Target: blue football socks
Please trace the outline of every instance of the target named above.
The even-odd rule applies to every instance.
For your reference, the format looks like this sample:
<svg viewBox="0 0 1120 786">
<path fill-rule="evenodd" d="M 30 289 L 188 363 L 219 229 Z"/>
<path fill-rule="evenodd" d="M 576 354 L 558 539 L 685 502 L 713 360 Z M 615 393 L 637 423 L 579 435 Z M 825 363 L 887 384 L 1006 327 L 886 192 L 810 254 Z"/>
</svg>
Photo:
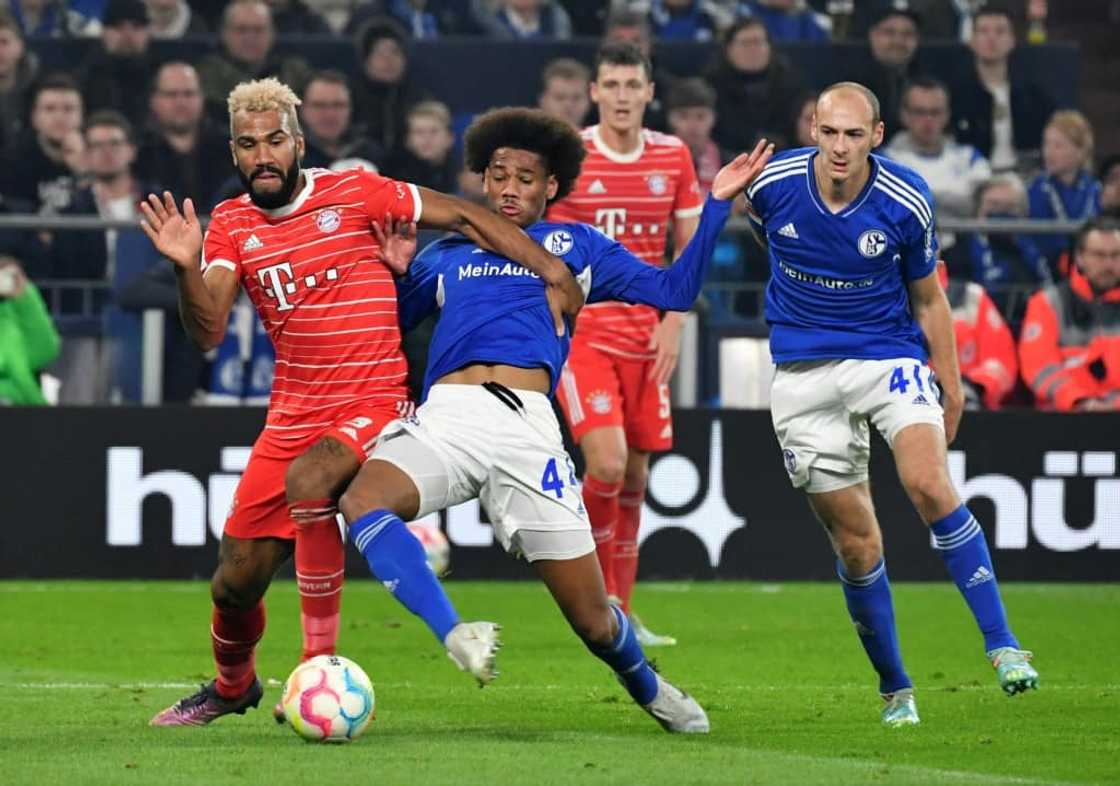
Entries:
<svg viewBox="0 0 1120 786">
<path fill-rule="evenodd" d="M 951 575 L 971 610 L 983 635 L 986 653 L 1006 645 L 1018 649 L 1019 645 L 1009 628 L 984 533 L 970 511 L 963 504 L 950 514 L 931 525 L 936 550 L 940 553 Z"/>
<path fill-rule="evenodd" d="M 374 576 L 411 612 L 422 618 L 442 644 L 446 636 L 459 621 L 458 615 L 435 574 L 428 565 L 423 547 L 398 516 L 386 509 L 378 509 L 365 514 L 351 524 L 349 532 L 352 541 L 365 558 Z"/>
<path fill-rule="evenodd" d="M 880 677 L 880 693 L 886 695 L 901 689 L 912 687 L 912 683 L 903 666 L 895 624 L 892 598 L 884 560 L 880 559 L 879 563 L 867 575 L 860 577 L 850 577 L 846 575 L 842 564 L 838 562 L 837 567 L 849 613 L 860 640 L 873 666 Z"/>
<path fill-rule="evenodd" d="M 657 677 L 647 661 L 627 616 L 617 606 L 611 606 L 611 611 L 615 616 L 618 626 L 618 631 L 613 642 L 605 647 L 599 647 L 587 642 L 588 649 L 613 669 L 635 701 L 642 706 L 648 705 L 657 695 Z"/>
</svg>

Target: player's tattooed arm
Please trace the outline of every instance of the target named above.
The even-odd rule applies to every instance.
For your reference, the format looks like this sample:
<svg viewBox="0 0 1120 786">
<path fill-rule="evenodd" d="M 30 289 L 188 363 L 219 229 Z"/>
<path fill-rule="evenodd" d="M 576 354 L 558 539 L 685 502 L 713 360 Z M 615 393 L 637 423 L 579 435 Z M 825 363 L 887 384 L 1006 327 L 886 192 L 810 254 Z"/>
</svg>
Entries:
<svg viewBox="0 0 1120 786">
<path fill-rule="evenodd" d="M 925 336 L 930 349 L 930 365 L 942 390 L 942 404 L 944 411 L 944 422 L 947 443 L 952 443 L 957 433 L 964 406 L 964 396 L 956 349 L 955 335 L 950 307 L 935 270 L 930 275 L 909 282 L 909 291 L 912 312 Z"/>
<path fill-rule="evenodd" d="M 460 232 L 482 248 L 518 262 L 541 277 L 545 284 L 550 309 L 553 314 L 557 335 L 563 335 L 565 331 L 565 317 L 573 320 L 583 306 L 584 296 L 581 288 L 564 262 L 546 251 L 509 219 L 482 206 L 429 189 L 420 188 L 422 202 L 419 226 Z"/>
<path fill-rule="evenodd" d="M 224 268 L 216 267 L 208 270 L 205 277 L 201 269 L 201 255 L 203 243 L 201 228 L 191 199 L 184 200 L 182 213 L 170 192 L 165 191 L 162 198 L 152 194 L 139 204 L 144 217 L 140 225 L 158 251 L 174 263 L 178 282 L 180 314 L 184 327 L 196 345 L 205 351 L 216 347 L 223 338 L 233 303 L 239 290 L 239 282 L 235 273 Z"/>
</svg>

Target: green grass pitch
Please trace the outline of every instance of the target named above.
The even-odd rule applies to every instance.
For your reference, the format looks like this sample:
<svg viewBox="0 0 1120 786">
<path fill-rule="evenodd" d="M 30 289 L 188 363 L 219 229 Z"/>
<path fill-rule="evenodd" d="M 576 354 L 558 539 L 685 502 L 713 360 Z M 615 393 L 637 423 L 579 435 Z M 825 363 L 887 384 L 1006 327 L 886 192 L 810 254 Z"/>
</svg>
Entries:
<svg viewBox="0 0 1120 786">
<path fill-rule="evenodd" d="M 846 616 L 839 587 L 829 584 L 640 584 L 635 601 L 650 627 L 679 636 L 680 647 L 651 652 L 664 675 L 695 694 L 710 713 L 711 736 L 670 737 L 632 703 L 607 671 L 568 630 L 542 586 L 535 583 L 448 583 L 449 591 L 465 618 L 493 619 L 504 625 L 499 680 L 482 691 L 454 667 L 430 635 L 376 583 L 353 580 L 345 592 L 340 652 L 362 664 L 375 683 L 378 716 L 362 739 L 345 746 L 309 745 L 271 720 L 269 710 L 298 654 L 298 600 L 292 581 L 278 581 L 268 595 L 268 629 L 258 655 L 258 670 L 268 685 L 261 709 L 202 728 L 153 729 L 148 718 L 210 676 L 208 585 L 204 582 L 0 582 L 0 782 L 7 784 L 255 784 L 303 786 L 341 784 L 713 784 L 1120 784 L 1120 585 L 1007 584 L 1002 588 L 1014 626 L 1042 674 L 1042 690 L 1010 699 L 1001 694 L 965 605 L 950 584 L 898 584 L 895 596 L 904 655 L 916 684 L 922 726 L 895 730 L 881 728 L 876 683 Z"/>
</svg>

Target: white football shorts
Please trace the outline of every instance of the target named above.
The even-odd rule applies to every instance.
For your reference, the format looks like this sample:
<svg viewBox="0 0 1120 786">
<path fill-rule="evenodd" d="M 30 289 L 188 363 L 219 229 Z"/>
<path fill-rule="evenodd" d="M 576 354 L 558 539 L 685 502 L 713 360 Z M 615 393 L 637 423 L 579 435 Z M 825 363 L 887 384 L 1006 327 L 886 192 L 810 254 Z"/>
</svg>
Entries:
<svg viewBox="0 0 1120 786">
<path fill-rule="evenodd" d="M 491 519 L 496 537 L 506 551 L 532 562 L 543 559 L 570 560 L 595 551 L 589 520 L 582 502 L 582 491 L 569 456 L 564 449 L 559 425 L 548 397 L 538 392 L 510 389 L 490 384 L 482 385 L 439 384 L 432 386 L 427 399 L 412 416 L 391 422 L 381 433 L 370 459 L 392 462 L 414 481 L 420 496 L 419 518 L 478 497 Z"/>
<path fill-rule="evenodd" d="M 841 489 L 867 480 L 870 451 L 869 419 L 892 447 L 896 436 L 903 428 L 915 424 L 930 424 L 944 430 L 940 393 L 929 366 L 915 359 L 900 358 L 885 360 L 826 360 L 783 363 L 777 367 L 771 389 L 771 414 L 786 468 L 794 487 L 817 493 Z"/>
</svg>

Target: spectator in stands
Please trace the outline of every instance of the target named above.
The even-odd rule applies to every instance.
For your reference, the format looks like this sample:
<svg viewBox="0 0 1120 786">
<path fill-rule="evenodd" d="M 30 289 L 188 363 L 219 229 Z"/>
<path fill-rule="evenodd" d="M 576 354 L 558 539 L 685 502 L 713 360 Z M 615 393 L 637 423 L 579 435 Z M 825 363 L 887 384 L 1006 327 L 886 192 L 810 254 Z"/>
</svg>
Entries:
<svg viewBox="0 0 1120 786">
<path fill-rule="evenodd" d="M 1037 160 L 1044 125 L 1053 112 L 1054 102 L 1046 93 L 1011 57 L 1015 46 L 1015 36 L 1011 12 L 1001 5 L 990 3 L 975 13 L 970 47 L 975 58 L 967 72 L 951 85 L 956 139 L 962 143 L 974 146 L 989 160 L 994 171 L 1001 172 L 1029 166 Z"/>
<path fill-rule="evenodd" d="M 39 372 L 58 356 L 61 345 L 61 340 L 37 287 L 28 279 L 16 258 L 0 253 L 0 405 L 18 406 L 41 405 L 48 403 L 43 394 L 38 377 Z"/>
<path fill-rule="evenodd" d="M 210 121 L 206 116 L 199 78 L 194 67 L 182 61 L 171 61 L 160 66 L 156 72 L 150 98 L 151 122 L 141 142 L 136 163 L 136 175 L 141 181 L 154 184 L 158 193 L 168 190 L 177 195 L 192 198 L 200 211 L 207 211 L 216 204 L 215 198 L 219 187 L 231 174 L 228 130 Z"/>
<path fill-rule="evenodd" d="M 91 183 L 78 191 L 64 214 L 71 215 L 97 215 L 107 220 L 138 221 L 141 217 L 138 207 L 140 200 L 153 189 L 143 186 L 131 171 L 137 154 L 133 129 L 127 118 L 113 110 L 102 110 L 88 116 L 84 128 L 86 166 Z M 117 230 L 103 230 L 57 232 L 52 245 L 53 273 L 58 278 L 89 279 L 106 278 L 110 272 L 110 260 L 114 259 Z"/>
<path fill-rule="evenodd" d="M 611 14 L 605 23 L 602 44 L 616 41 L 634 44 L 653 65 L 652 77 L 655 88 L 653 99 L 647 104 L 644 116 L 644 128 L 665 132 L 668 128 L 664 105 L 659 91 L 666 91 L 675 77 L 659 66 L 652 56 L 653 42 L 652 30 L 647 15 L 638 12 L 624 9 Z M 589 125 L 598 122 L 597 107 L 593 107 L 588 120 Z"/>
<path fill-rule="evenodd" d="M 584 127 L 590 105 L 589 86 L 591 76 L 590 71 L 584 64 L 571 58 L 558 58 L 546 65 L 542 75 L 542 89 L 538 99 L 538 107 L 549 114 L 566 122 L 579 131 Z"/>
<path fill-rule="evenodd" d="M 767 28 L 757 17 L 736 21 L 722 36 L 722 46 L 716 61 L 705 74 L 717 93 L 715 140 L 725 149 L 738 151 L 751 150 L 759 138 L 764 136 L 780 147 L 788 146 L 787 128 L 794 111 L 794 104 L 803 89 L 802 80 L 785 58 L 772 50 Z"/>
<path fill-rule="evenodd" d="M 173 40 L 189 35 L 200 35 L 208 33 L 209 29 L 202 17 L 194 13 L 186 0 L 145 0 L 149 12 L 150 26 L 149 30 L 151 37 L 157 40 Z"/>
<path fill-rule="evenodd" d="M 938 267 L 938 274 L 947 296 L 953 318 L 958 358 L 964 390 L 966 409 L 998 410 L 1016 386 L 1018 375 L 1018 364 L 1015 340 L 1010 329 L 995 304 L 978 283 L 949 277 L 945 266 L 942 262 Z"/>
<path fill-rule="evenodd" d="M 493 5 L 487 0 L 472 0 L 475 19 L 484 32 L 494 38 L 512 40 L 531 40 L 542 39 L 565 40 L 571 38 L 571 22 L 564 8 L 553 0 L 499 0 Z"/>
<path fill-rule="evenodd" d="M 907 84 L 902 94 L 901 121 L 905 130 L 895 136 L 884 151 L 886 155 L 916 170 L 927 182 L 934 197 L 939 215 L 960 218 L 971 217 L 974 207 L 974 195 L 978 186 L 992 176 L 991 168 L 988 162 L 974 147 L 958 143 L 946 133 L 950 118 L 950 96 L 944 84 L 930 77 L 918 77 Z M 941 231 L 939 238 L 941 248 L 946 252 L 955 245 L 955 235 Z"/>
<path fill-rule="evenodd" d="M 739 15 L 760 20 L 769 32 L 770 39 L 781 43 L 802 41 L 809 42 L 825 42 L 830 40 L 830 33 L 827 18 L 807 7 L 803 0 L 741 0 L 738 5 Z"/>
<path fill-rule="evenodd" d="M 880 103 L 880 115 L 885 125 L 884 144 L 888 142 L 901 129 L 900 108 L 905 83 L 919 75 L 921 69 L 916 57 L 920 40 L 921 18 L 915 11 L 904 5 L 895 5 L 887 0 L 878 0 L 877 9 L 868 32 L 869 51 L 845 78 L 867 86 L 874 92 Z"/>
<path fill-rule="evenodd" d="M 817 91 L 803 91 L 793 105 L 794 112 L 791 125 L 786 135 L 789 147 L 815 147 L 817 143 L 812 138 L 812 128 L 818 97 Z"/>
<path fill-rule="evenodd" d="M 388 11 L 394 18 L 408 30 L 414 40 L 427 40 L 439 38 L 441 34 L 440 19 L 429 0 L 391 0 L 388 4 Z"/>
<path fill-rule="evenodd" d="M 1099 178 L 1102 184 L 1101 197 L 1101 212 L 1120 219 L 1120 154 L 1106 157 L 1099 169 Z"/>
<path fill-rule="evenodd" d="M 471 0 L 382 0 L 382 2 L 369 2 L 356 6 L 346 23 L 343 32 L 349 38 L 360 33 L 374 18 L 388 16 L 392 18 L 415 40 L 424 40 L 449 35 L 470 35 L 482 33 L 474 17 Z"/>
<path fill-rule="evenodd" d="M 692 156 L 700 187 L 705 198 L 710 191 L 712 182 L 719 170 L 730 157 L 722 151 L 711 136 L 716 120 L 716 93 L 701 77 L 677 80 L 670 89 L 666 103 L 668 108 L 668 119 L 671 132 L 682 140 L 688 147 Z"/>
<path fill-rule="evenodd" d="M 69 7 L 70 3 L 65 0 L 9 0 L 8 4 L 12 14 L 19 23 L 25 38 L 49 38 L 94 37 L 100 33 L 100 24 L 97 19 L 85 16 Z"/>
<path fill-rule="evenodd" d="M 136 128 L 146 120 L 149 86 L 155 67 L 154 60 L 149 51 L 149 21 L 147 7 L 142 0 L 109 0 L 103 16 L 100 44 L 84 62 L 80 69 L 84 107 L 88 114 L 104 109 L 112 109 L 121 112 Z"/>
<path fill-rule="evenodd" d="M 29 93 L 30 122 L 0 170 L 0 189 L 14 209 L 45 214 L 54 214 L 66 208 L 72 200 L 83 165 L 84 146 L 81 131 L 83 112 L 81 94 L 75 81 L 67 74 L 47 74 L 31 86 Z"/>
<path fill-rule="evenodd" d="M 38 61 L 34 54 L 27 50 L 19 24 L 7 9 L 0 8 L 0 154 L 14 144 L 24 127 L 27 92 L 38 72 Z"/>
<path fill-rule="evenodd" d="M 969 247 L 968 278 L 983 285 L 1015 331 L 1021 321 L 1024 305 L 1019 298 L 1020 290 L 1033 288 L 1051 281 L 1051 272 L 1048 267 L 1036 265 L 1037 255 L 1032 252 L 1029 237 L 1006 233 L 977 233 L 972 236 Z M 1027 210 L 1027 198 L 1025 189 L 1020 179 L 1011 172 L 994 176 L 980 185 L 976 194 L 976 218 L 993 220 L 1023 218 Z"/>
<path fill-rule="evenodd" d="M 301 0 L 266 0 L 272 14 L 272 18 L 275 31 L 278 35 L 293 36 L 304 36 L 309 35 L 332 36 L 333 32 L 323 17 L 311 9 Z"/>
<path fill-rule="evenodd" d="M 984 0 L 891 0 L 897 8 L 911 9 L 921 16 L 923 37 L 927 40 L 950 40 L 965 43 L 969 40 L 972 24 L 972 16 L 976 9 L 983 5 Z M 875 3 L 857 2 L 855 6 L 847 37 L 852 41 L 864 40 L 879 10 Z"/>
<path fill-rule="evenodd" d="M 719 21 L 719 9 L 707 0 L 653 0 L 649 5 L 649 14 L 654 34 L 658 40 L 693 41 L 709 41 L 715 38 L 721 25 Z"/>
<path fill-rule="evenodd" d="M 1120 409 L 1120 222 L 1112 218 L 1095 218 L 1088 221 L 1075 236 L 1075 265 L 1069 277 L 1032 296 L 1028 304 L 1019 345 L 1019 356 L 1023 379 L 1034 393 L 1039 407 L 1064 411 L 1114 411 Z"/>
<path fill-rule="evenodd" d="M 436 101 L 423 101 L 414 106 L 407 112 L 407 130 L 403 146 L 391 152 L 384 162 L 384 173 L 389 177 L 444 192 L 454 192 L 458 183 L 459 168 L 452 154 L 455 140 L 451 127 L 451 114 L 446 105 Z"/>
<path fill-rule="evenodd" d="M 1030 218 L 1045 220 L 1083 221 L 1101 214 L 1101 184 L 1091 172 L 1094 144 L 1093 131 L 1087 119 L 1079 111 L 1063 110 L 1053 114 L 1044 131 L 1042 151 L 1044 170 L 1031 183 L 1028 189 Z M 1068 250 L 1070 237 L 1065 234 L 1033 235 L 1032 252 L 1039 255 L 1036 266 L 1046 265 L 1052 270 L 1057 270 L 1060 257 Z"/>
<path fill-rule="evenodd" d="M 313 74 L 304 91 L 300 111 L 305 139 L 304 167 L 329 167 L 337 161 L 344 159 L 360 159 L 367 162 L 375 171 L 380 168 L 384 153 L 377 145 L 361 135 L 360 130 L 352 126 L 352 104 L 350 88 L 345 75 L 336 70 L 325 70 Z"/>
<path fill-rule="evenodd" d="M 269 6 L 261 0 L 235 0 L 225 8 L 219 35 L 221 50 L 206 56 L 198 63 L 197 70 L 202 83 L 204 96 L 215 119 L 223 123 L 227 117 L 226 101 L 229 93 L 238 83 L 273 75 L 298 92 L 302 90 L 311 71 L 310 67 L 301 57 L 281 54 L 274 50 L 275 31 Z"/>
<path fill-rule="evenodd" d="M 357 39 L 361 72 L 353 90 L 354 121 L 363 127 L 368 138 L 385 150 L 392 150 L 404 138 L 405 118 L 409 108 L 428 97 L 412 80 L 408 72 L 407 33 L 395 20 L 383 17 L 372 18 Z"/>
</svg>

